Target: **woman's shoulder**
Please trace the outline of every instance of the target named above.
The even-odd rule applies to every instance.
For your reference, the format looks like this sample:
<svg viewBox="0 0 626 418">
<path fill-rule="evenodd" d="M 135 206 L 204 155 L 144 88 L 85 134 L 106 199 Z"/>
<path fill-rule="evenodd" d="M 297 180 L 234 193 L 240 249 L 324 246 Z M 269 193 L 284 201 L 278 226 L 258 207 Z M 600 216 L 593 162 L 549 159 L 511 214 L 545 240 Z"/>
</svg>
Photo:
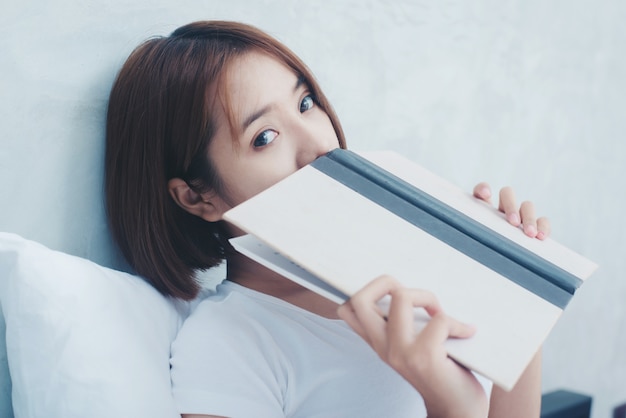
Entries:
<svg viewBox="0 0 626 418">
<path fill-rule="evenodd" d="M 327 322 L 328 320 L 276 297 L 259 292 L 226 280 L 218 285 L 214 291 L 206 293 L 191 311 L 189 318 L 202 317 L 203 322 L 208 316 L 221 322 L 225 319 L 231 320 L 260 321 L 267 320 L 278 321 L 282 318 L 292 321 L 300 321 L 306 318 Z"/>
<path fill-rule="evenodd" d="M 225 283 L 198 303 L 184 322 L 171 347 L 171 373 L 174 381 L 180 383 L 188 380 L 201 381 L 201 385 L 211 385 L 204 379 L 208 376 L 229 376 L 228 381 L 237 381 L 237 385 L 252 373 L 260 373 L 259 378 L 265 380 L 269 376 L 284 375 L 289 368 L 288 356 L 280 342 L 285 340 L 283 335 L 275 335 L 275 329 L 267 325 L 276 320 L 275 313 L 254 296 L 236 285 Z"/>
<path fill-rule="evenodd" d="M 227 319 L 222 315 L 229 314 L 234 315 L 234 318 L 245 317 L 249 319 L 249 315 L 262 313 L 265 311 L 273 311 L 277 309 L 284 308 L 283 301 L 247 288 L 236 283 L 225 280 L 216 286 L 214 290 L 206 291 L 200 295 L 199 299 L 191 310 L 188 318 L 220 315 L 220 320 Z"/>
<path fill-rule="evenodd" d="M 191 309 L 188 316 L 185 320 L 181 329 L 182 332 L 189 328 L 200 328 L 200 330 L 210 330 L 212 333 L 221 328 L 230 329 L 238 323 L 247 321 L 250 317 L 250 311 L 263 311 L 263 306 L 256 301 L 253 294 L 246 292 L 244 288 L 228 281 L 224 281 L 216 286 L 214 290 L 207 290 L 201 293 Z"/>
<path fill-rule="evenodd" d="M 232 282 L 225 281 L 212 292 L 199 301 L 183 323 L 175 342 L 175 346 L 213 345 L 213 349 L 217 349 L 216 345 L 245 344 L 253 344 L 260 346 L 278 344 L 284 347 L 293 343 L 293 336 L 303 332 L 305 338 L 316 339 L 325 339 L 328 333 L 335 335 L 344 333 L 349 334 L 347 338 L 354 338 L 354 335 L 343 321 L 326 319 L 277 298 L 247 288 Z"/>
<path fill-rule="evenodd" d="M 202 294 L 183 323 L 177 339 L 190 338 L 197 339 L 204 335 L 213 339 L 218 336 L 222 338 L 231 338 L 240 335 L 236 338 L 259 338 L 266 332 L 267 324 L 280 321 L 293 316 L 285 313 L 288 304 L 280 300 L 249 289 L 232 282 L 225 281 L 216 286 L 215 290 Z"/>
</svg>

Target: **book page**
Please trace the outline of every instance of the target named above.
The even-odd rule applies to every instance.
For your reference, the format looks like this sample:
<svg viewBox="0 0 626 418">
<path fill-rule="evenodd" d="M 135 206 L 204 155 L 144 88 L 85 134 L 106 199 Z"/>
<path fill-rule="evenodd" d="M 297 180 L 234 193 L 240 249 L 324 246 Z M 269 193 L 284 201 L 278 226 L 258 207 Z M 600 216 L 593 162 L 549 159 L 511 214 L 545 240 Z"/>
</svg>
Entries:
<svg viewBox="0 0 626 418">
<path fill-rule="evenodd" d="M 489 378 L 506 390 L 512 387 L 543 342 L 562 313 L 561 309 L 422 230 L 313 167 L 308 166 L 226 213 L 225 219 L 252 235 L 269 247 L 271 252 L 279 252 L 305 272 L 299 279 L 310 282 L 309 289 L 320 289 L 319 283 L 309 278 L 313 277 L 336 288 L 341 294 L 352 295 L 373 279 L 383 274 L 390 274 L 408 287 L 429 290 L 436 295 L 445 311 L 453 317 L 476 326 L 478 332 L 471 339 L 446 341 L 449 355 L 460 363 Z M 528 242 L 533 241 L 511 226 L 481 202 L 474 202 L 489 213 L 495 223 L 500 222 Z M 593 269 L 583 261 L 574 271 L 584 277 Z M 328 297 L 328 290 L 317 291 Z M 568 257 L 583 258 L 566 252 Z M 291 277 L 281 269 L 285 277 Z"/>
</svg>

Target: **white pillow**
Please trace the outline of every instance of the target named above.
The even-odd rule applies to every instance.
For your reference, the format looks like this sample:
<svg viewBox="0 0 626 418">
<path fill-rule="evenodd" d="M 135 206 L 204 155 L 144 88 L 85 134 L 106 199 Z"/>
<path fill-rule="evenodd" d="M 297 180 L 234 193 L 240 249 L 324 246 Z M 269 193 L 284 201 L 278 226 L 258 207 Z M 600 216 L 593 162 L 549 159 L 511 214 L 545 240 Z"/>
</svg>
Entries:
<svg viewBox="0 0 626 418">
<path fill-rule="evenodd" d="M 171 394 L 169 366 L 170 345 L 189 309 L 188 305 L 163 296 L 139 277 L 105 268 L 87 260 L 51 250 L 41 245 L 12 234 L 0 233 L 0 302 L 6 323 L 6 345 L 13 392 L 13 408 L 16 417 L 42 417 L 49 418 L 178 417 Z"/>
</svg>

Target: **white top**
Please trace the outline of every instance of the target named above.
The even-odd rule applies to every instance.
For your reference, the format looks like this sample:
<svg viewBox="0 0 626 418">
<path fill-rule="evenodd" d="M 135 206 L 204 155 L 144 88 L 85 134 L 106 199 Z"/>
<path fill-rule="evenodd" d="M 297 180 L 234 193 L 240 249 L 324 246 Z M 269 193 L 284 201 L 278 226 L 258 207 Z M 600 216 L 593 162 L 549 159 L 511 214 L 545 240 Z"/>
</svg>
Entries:
<svg viewBox="0 0 626 418">
<path fill-rule="evenodd" d="M 193 413 L 232 417 L 325 417 L 425 417 L 426 413 L 422 398 L 404 379 L 383 362 L 371 348 L 342 321 L 327 319 L 270 296 L 246 288 L 231 282 L 225 282 L 217 287 L 216 293 L 201 302 L 184 324 L 172 347 L 171 370 L 173 394 L 180 413 Z M 491 383 L 481 380 L 486 391 L 490 391 Z"/>
</svg>

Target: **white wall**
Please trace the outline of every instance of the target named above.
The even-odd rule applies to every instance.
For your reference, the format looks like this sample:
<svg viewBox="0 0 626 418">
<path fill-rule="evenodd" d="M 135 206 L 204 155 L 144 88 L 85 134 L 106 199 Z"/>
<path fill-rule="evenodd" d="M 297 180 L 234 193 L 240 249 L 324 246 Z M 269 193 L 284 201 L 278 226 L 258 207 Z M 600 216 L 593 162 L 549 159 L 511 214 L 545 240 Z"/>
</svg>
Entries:
<svg viewBox="0 0 626 418">
<path fill-rule="evenodd" d="M 552 220 L 555 238 L 599 263 L 602 269 L 584 285 L 547 341 L 544 352 L 544 390 L 565 387 L 594 395 L 594 417 L 608 417 L 613 406 L 626 400 L 626 260 L 625 254 L 626 174 L 626 2 L 618 0 L 455 0 L 442 2 L 407 0 L 372 0 L 321 2 L 231 0 L 227 1 L 103 0 L 3 1 L 0 30 L 0 230 L 16 232 L 56 248 L 114 266 L 121 266 L 110 245 L 103 213 L 101 187 L 104 111 L 114 74 L 133 47 L 149 36 L 168 33 L 181 24 L 200 19 L 242 20 L 265 29 L 293 48 L 312 67 L 342 118 L 350 145 L 359 149 L 390 148 L 403 153 L 467 189 L 480 180 L 489 180 L 496 187 L 511 183 L 521 199 L 532 199 Z"/>
</svg>

